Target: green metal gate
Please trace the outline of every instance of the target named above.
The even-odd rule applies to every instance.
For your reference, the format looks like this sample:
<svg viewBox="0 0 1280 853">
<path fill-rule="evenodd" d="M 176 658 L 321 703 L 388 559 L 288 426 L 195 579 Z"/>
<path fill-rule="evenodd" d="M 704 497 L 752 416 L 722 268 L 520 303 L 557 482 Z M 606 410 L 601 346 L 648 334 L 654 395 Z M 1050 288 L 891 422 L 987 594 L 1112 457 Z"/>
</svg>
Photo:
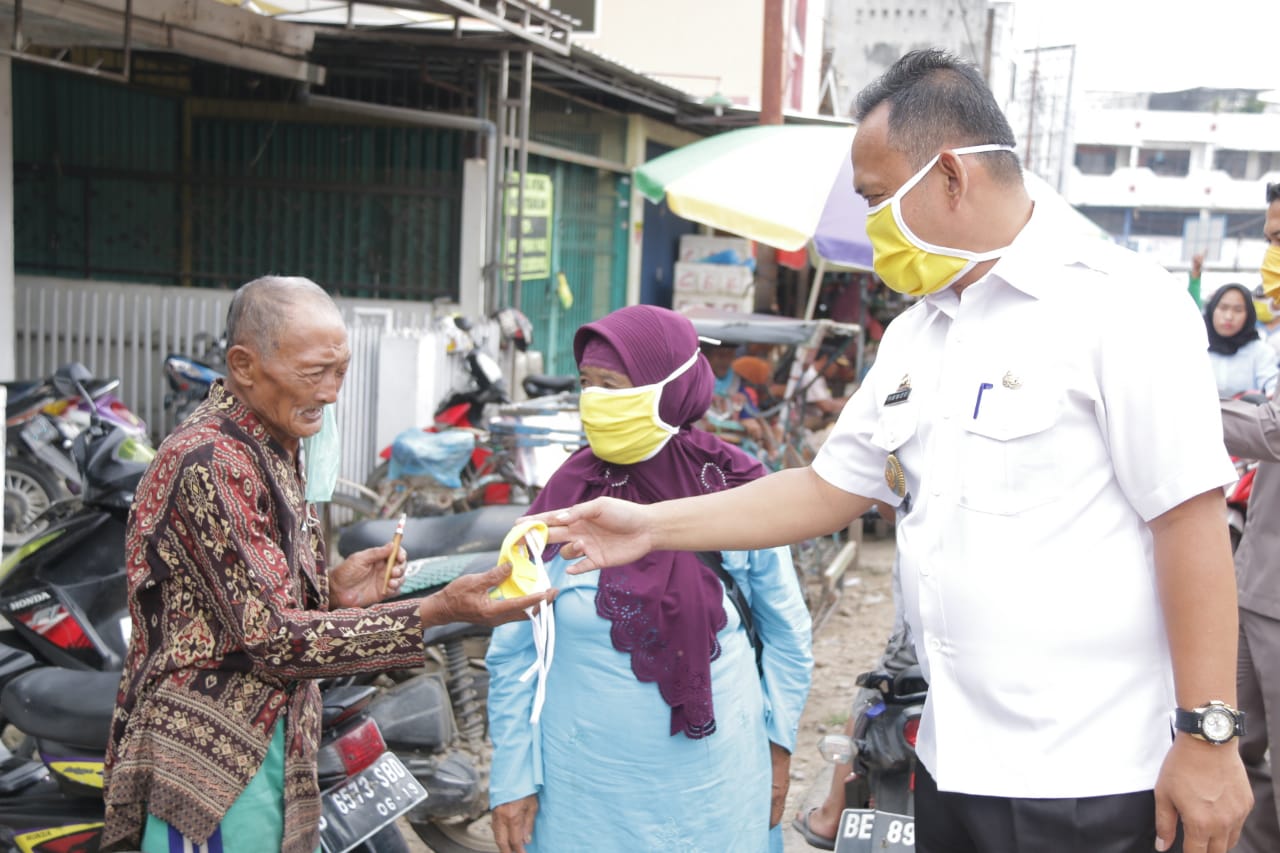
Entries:
<svg viewBox="0 0 1280 853">
<path fill-rule="evenodd" d="M 529 157 L 529 173 L 551 174 L 553 181 L 553 214 L 551 234 L 551 266 L 549 278 L 522 281 L 521 307 L 534 325 L 534 346 L 545 354 L 544 372 L 557 375 L 574 375 L 577 371 L 572 349 L 573 336 L 579 327 L 625 305 L 630 187 L 630 176 L 539 156 Z M 573 298 L 572 306 L 566 310 L 559 295 L 559 274 L 563 274 Z"/>
</svg>

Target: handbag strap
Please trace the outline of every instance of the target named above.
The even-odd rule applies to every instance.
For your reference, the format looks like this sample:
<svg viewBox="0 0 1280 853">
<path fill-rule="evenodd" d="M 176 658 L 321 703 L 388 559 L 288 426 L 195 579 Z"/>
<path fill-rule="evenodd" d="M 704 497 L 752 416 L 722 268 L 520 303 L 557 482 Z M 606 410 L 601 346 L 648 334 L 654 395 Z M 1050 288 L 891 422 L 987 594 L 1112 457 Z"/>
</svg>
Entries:
<svg viewBox="0 0 1280 853">
<path fill-rule="evenodd" d="M 700 551 L 695 554 L 701 562 L 714 571 L 724 585 L 728 596 L 737 611 L 742 625 L 754 650 L 756 665 L 759 674 L 763 677 L 762 650 L 762 643 L 755 625 L 751 610 L 744 593 L 731 574 L 724 568 L 721 551 Z"/>
</svg>

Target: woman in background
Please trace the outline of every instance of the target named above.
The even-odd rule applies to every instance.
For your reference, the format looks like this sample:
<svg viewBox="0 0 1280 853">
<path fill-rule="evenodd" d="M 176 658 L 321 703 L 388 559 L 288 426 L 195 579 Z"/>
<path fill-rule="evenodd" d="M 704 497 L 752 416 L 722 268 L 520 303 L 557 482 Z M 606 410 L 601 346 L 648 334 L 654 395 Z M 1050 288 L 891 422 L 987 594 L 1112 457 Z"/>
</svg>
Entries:
<svg viewBox="0 0 1280 853">
<path fill-rule="evenodd" d="M 1261 339 L 1256 327 L 1257 317 L 1251 294 L 1242 284 L 1228 284 L 1216 291 L 1205 307 L 1204 315 L 1209 341 L 1209 354 L 1218 388 L 1220 398 L 1230 398 L 1244 392 L 1253 391 L 1272 396 L 1280 370 L 1275 350 Z"/>
</svg>

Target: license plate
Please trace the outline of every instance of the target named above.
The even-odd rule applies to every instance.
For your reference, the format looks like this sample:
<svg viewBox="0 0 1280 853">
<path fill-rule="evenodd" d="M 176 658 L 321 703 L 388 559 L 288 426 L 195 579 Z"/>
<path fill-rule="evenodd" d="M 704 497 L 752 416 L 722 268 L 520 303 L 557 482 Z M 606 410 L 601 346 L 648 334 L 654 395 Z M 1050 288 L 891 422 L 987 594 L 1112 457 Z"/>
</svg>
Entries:
<svg viewBox="0 0 1280 853">
<path fill-rule="evenodd" d="M 876 851 L 915 851 L 915 832 L 913 816 L 868 809 L 846 809 L 842 814 L 836 839 L 835 853 L 872 853 Z"/>
<path fill-rule="evenodd" d="M 427 798 L 427 792 L 392 752 L 386 752 L 364 770 L 322 794 L 321 842 L 324 853 L 344 853 L 400 817 L 415 805 Z"/>
</svg>

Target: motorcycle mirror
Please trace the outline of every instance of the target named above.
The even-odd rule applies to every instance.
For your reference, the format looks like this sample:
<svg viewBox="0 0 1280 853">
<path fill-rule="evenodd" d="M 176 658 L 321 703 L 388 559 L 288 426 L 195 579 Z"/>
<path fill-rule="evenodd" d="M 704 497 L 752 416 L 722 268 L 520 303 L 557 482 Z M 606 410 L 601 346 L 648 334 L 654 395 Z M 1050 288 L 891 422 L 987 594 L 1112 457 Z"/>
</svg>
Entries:
<svg viewBox="0 0 1280 853">
<path fill-rule="evenodd" d="M 53 383 L 58 392 L 67 397 L 78 393 L 85 393 L 81 385 L 93 379 L 93 374 L 86 366 L 79 362 L 70 362 L 58 368 L 53 377 Z M 86 393 L 86 399 L 91 400 Z"/>
</svg>

